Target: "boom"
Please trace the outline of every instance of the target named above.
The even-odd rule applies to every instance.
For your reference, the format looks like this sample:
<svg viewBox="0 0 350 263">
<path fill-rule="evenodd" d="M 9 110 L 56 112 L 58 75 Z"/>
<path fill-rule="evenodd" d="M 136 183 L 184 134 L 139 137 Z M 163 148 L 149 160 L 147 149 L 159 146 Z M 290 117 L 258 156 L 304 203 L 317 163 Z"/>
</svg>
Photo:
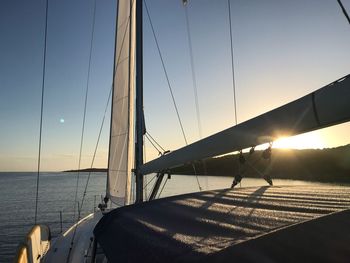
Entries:
<svg viewBox="0 0 350 263">
<path fill-rule="evenodd" d="M 350 74 L 342 78 L 303 97 L 249 120 L 210 136 L 144 164 L 140 168 L 141 174 L 147 174 L 155 172 L 159 172 L 198 160 L 224 154 L 254 146 L 272 141 L 282 136 L 291 136 L 350 121 Z"/>
</svg>

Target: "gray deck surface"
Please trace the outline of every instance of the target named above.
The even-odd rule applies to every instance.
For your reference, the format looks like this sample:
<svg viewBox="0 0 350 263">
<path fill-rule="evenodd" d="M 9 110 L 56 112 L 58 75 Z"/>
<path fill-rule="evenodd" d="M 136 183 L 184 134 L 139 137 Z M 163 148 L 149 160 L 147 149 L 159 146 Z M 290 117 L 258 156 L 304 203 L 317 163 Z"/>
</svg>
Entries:
<svg viewBox="0 0 350 263">
<path fill-rule="evenodd" d="M 328 186 L 318 186 L 268 187 L 228 189 L 202 192 L 161 199 L 146 203 L 124 207 L 113 211 L 103 217 L 94 230 L 95 236 L 102 247 L 110 262 L 169 262 L 230 262 L 259 261 L 265 259 L 265 262 L 278 262 L 292 260 L 294 254 L 298 252 L 288 249 L 297 249 L 292 244 L 297 244 L 302 235 L 296 235 L 294 239 L 288 239 L 289 234 L 292 238 L 294 232 L 286 232 L 287 227 L 332 213 L 350 208 L 350 187 Z M 262 250 L 258 247 L 265 243 L 264 238 L 272 235 L 268 248 L 274 251 L 283 251 L 282 257 L 272 257 L 265 248 Z M 301 231 L 310 234 L 305 236 L 304 244 L 312 244 L 313 232 L 320 228 L 306 227 Z M 349 213 L 342 213 L 343 222 L 349 222 L 349 226 L 342 231 L 338 227 L 338 232 L 346 233 L 350 232 L 350 218 Z M 323 223 L 322 228 L 335 228 L 335 220 L 327 220 Z M 320 232 L 317 236 L 322 244 L 328 240 L 322 240 Z M 327 232 L 335 241 L 338 237 Z M 345 240 L 350 240 L 350 235 L 345 236 Z M 251 250 L 252 241 L 256 250 Z M 281 228 L 286 228 L 281 231 L 272 232 Z M 320 259 L 326 259 L 320 252 Z M 283 233 L 283 238 L 279 238 L 279 233 Z M 266 251 L 266 259 L 261 253 Z M 350 250 L 347 255 L 350 261 Z M 237 253 L 243 250 L 247 253 Z M 235 249 L 242 246 L 241 250 Z M 274 234 L 265 235 L 270 232 Z"/>
<path fill-rule="evenodd" d="M 227 248 L 206 258 L 206 262 L 227 262 L 227 259 L 235 259 L 235 262 L 262 262 L 260 263 L 274 262 L 350 262 L 350 210 L 346 210 L 321 217 L 302 223 L 290 226 L 239 244 Z"/>
</svg>

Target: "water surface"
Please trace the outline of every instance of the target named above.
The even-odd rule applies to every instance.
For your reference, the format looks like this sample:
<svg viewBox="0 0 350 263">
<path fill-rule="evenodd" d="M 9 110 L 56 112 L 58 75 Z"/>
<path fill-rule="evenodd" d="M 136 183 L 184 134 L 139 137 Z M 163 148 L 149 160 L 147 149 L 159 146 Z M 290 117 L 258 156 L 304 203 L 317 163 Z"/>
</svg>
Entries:
<svg viewBox="0 0 350 263">
<path fill-rule="evenodd" d="M 30 229 L 34 223 L 34 219 L 36 188 L 36 173 L 0 173 L 0 246 L 0 263 L 12 262 L 16 250 L 19 243 L 23 241 L 26 234 Z M 48 224 L 54 237 L 61 233 L 60 212 L 62 213 L 62 227 L 63 231 L 69 227 L 74 221 L 74 203 L 77 178 L 77 173 L 41 173 L 40 178 L 39 190 L 38 223 Z M 161 197 L 200 191 L 199 185 L 202 190 L 229 188 L 232 182 L 232 178 L 228 177 L 198 177 L 198 181 L 194 176 L 172 175 L 171 179 L 165 180 L 166 184 L 161 193 Z M 90 179 L 82 211 L 82 216 L 86 215 L 94 211 L 96 207 L 105 193 L 106 179 L 106 173 L 92 173 Z M 82 196 L 89 173 L 80 173 L 78 193 L 78 201 L 81 203 Z M 243 178 L 241 187 L 266 185 L 266 182 L 262 179 Z M 278 185 L 314 185 L 315 183 L 291 180 L 279 180 L 275 179 L 273 184 Z M 152 174 L 145 179 L 145 182 L 150 182 L 145 189 L 145 194 L 149 195 L 151 189 L 154 181 Z"/>
</svg>

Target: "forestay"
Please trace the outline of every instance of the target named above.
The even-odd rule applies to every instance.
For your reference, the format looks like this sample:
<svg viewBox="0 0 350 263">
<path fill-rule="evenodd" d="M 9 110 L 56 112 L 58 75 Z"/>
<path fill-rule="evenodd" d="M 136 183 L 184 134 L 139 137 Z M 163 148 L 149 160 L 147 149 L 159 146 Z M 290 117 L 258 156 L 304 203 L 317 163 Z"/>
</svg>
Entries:
<svg viewBox="0 0 350 263">
<path fill-rule="evenodd" d="M 133 164 L 133 143 L 134 131 L 133 127 L 134 119 L 134 114 L 133 110 L 134 100 L 135 54 L 135 0 L 119 0 L 118 4 L 117 25 L 115 53 L 115 62 L 113 86 L 112 112 L 111 123 L 110 141 L 108 167 L 107 194 L 112 202 L 118 205 L 124 205 L 130 203 L 131 176 L 131 172 Z"/>
</svg>

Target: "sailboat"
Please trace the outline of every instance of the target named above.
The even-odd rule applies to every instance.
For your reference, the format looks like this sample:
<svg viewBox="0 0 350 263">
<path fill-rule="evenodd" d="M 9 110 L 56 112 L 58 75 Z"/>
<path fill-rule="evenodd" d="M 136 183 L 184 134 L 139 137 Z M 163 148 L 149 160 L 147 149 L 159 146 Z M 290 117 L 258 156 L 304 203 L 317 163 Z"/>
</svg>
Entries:
<svg viewBox="0 0 350 263">
<path fill-rule="evenodd" d="M 143 159 L 143 136 L 145 132 L 143 109 L 143 55 L 142 22 L 143 0 L 119 0 L 116 28 L 115 53 L 107 187 L 104 202 L 100 206 L 101 210 L 82 219 L 55 240 L 51 240 L 49 229 L 42 225 L 35 225 L 18 251 L 17 262 L 206 262 L 230 262 L 234 260 L 241 262 L 313 262 L 317 260 L 335 262 L 346 262 L 350 257 L 350 234 L 348 224 L 350 217 L 349 187 L 263 187 L 233 188 L 188 194 L 153 200 L 144 200 L 143 179 L 146 174 L 157 173 L 157 179 L 150 198 L 156 196 L 164 176 L 171 173 L 171 169 L 189 163 L 271 142 L 281 136 L 292 136 L 350 121 L 350 75 L 345 76 L 305 96 L 280 107 L 164 155 L 147 163 Z M 136 196 L 134 201 L 131 196 L 132 178 L 135 178 Z M 120 207 L 109 212 L 106 208 L 110 202 Z"/>
</svg>

